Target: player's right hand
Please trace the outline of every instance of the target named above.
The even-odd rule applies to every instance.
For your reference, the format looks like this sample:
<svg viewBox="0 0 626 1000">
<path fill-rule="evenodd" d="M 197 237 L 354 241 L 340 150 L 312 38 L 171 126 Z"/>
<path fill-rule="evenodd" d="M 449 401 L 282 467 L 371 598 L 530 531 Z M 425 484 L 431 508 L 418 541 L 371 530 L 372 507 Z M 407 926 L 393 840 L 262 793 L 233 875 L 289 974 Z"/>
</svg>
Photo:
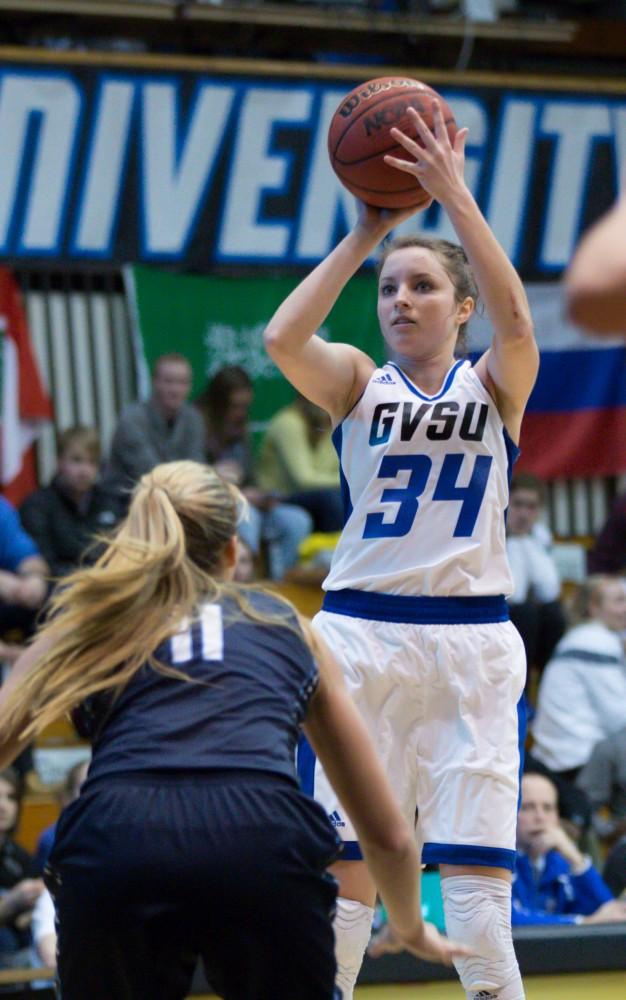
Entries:
<svg viewBox="0 0 626 1000">
<path fill-rule="evenodd" d="M 358 214 L 357 228 L 363 229 L 376 235 L 377 239 L 381 240 L 400 224 L 416 214 L 427 209 L 432 203 L 433 198 L 429 198 L 423 205 L 400 209 L 386 209 L 370 205 L 357 198 Z"/>
<path fill-rule="evenodd" d="M 369 956 L 375 958 L 387 953 L 396 953 L 403 950 L 407 950 L 419 958 L 435 963 L 451 966 L 454 958 L 471 956 L 471 951 L 466 947 L 450 940 L 439 932 L 435 926 L 428 922 L 423 922 L 417 930 L 408 935 L 401 935 L 396 932 L 391 925 L 387 924 L 371 940 L 367 950 Z"/>
</svg>

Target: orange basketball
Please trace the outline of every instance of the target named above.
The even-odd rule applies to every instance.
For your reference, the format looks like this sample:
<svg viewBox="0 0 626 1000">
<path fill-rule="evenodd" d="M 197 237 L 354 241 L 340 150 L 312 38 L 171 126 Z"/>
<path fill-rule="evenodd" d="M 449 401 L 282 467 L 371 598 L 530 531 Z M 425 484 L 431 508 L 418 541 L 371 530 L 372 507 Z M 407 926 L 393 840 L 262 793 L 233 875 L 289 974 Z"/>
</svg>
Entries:
<svg viewBox="0 0 626 1000">
<path fill-rule="evenodd" d="M 401 77 L 384 77 L 371 80 L 356 87 L 343 99 L 333 116 L 328 133 L 328 148 L 331 164 L 338 177 L 348 190 L 366 203 L 379 207 L 395 209 L 420 206 L 430 197 L 414 177 L 385 163 L 383 157 L 388 154 L 404 159 L 409 158 L 406 150 L 395 142 L 388 132 L 394 126 L 414 137 L 416 129 L 407 112 L 409 106 L 418 111 L 430 129 L 434 131 L 432 104 L 434 100 L 439 101 L 451 142 L 455 137 L 457 129 L 451 109 L 443 98 L 429 86 L 417 80 Z"/>
</svg>

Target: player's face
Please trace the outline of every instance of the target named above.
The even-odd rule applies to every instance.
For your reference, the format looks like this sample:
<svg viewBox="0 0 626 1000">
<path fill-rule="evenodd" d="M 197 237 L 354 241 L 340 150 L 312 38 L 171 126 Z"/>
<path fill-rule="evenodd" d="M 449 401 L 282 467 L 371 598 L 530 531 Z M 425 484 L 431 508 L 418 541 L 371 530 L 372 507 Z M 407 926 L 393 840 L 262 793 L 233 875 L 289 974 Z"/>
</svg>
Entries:
<svg viewBox="0 0 626 1000">
<path fill-rule="evenodd" d="M 12 784 L 4 779 L 0 779 L 0 834 L 10 832 L 14 827 L 17 819 L 18 807 L 18 803 L 16 794 Z"/>
<path fill-rule="evenodd" d="M 378 317 L 382 333 L 393 355 L 413 359 L 426 359 L 445 351 L 453 352 L 459 326 L 472 312 L 471 298 L 460 304 L 456 302 L 454 284 L 439 257 L 429 249 L 418 247 L 405 247 L 392 252 L 383 265 L 378 287 Z"/>
<path fill-rule="evenodd" d="M 517 840 L 520 847 L 526 850 L 532 847 L 533 841 L 541 834 L 557 826 L 559 821 L 556 790 L 550 781 L 540 775 L 529 774 L 524 776 L 522 780 L 522 799 L 517 822 Z"/>
</svg>

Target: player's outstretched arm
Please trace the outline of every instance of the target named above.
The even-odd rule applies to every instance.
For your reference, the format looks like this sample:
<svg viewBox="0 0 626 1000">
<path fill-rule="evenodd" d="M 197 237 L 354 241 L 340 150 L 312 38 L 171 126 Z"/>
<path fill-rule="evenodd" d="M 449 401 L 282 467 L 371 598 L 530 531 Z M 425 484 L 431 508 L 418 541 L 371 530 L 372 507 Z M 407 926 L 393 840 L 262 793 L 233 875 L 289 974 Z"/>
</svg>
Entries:
<svg viewBox="0 0 626 1000">
<path fill-rule="evenodd" d="M 414 213 L 415 209 L 392 212 L 361 205 L 359 218 L 354 228 L 333 250 L 291 293 L 278 308 L 265 330 L 264 339 L 266 350 L 289 381 L 306 397 L 329 412 L 335 423 L 344 417 L 357 400 L 375 365 L 363 352 L 350 345 L 326 342 L 315 333 L 323 324 L 346 284 L 389 232 L 403 220 Z"/>
<path fill-rule="evenodd" d="M 626 333 L 626 170 L 624 176 L 624 192 L 609 211 L 584 235 L 575 253 L 565 277 L 565 289 L 568 313 L 573 321 L 588 331 L 602 334 L 615 333 Z"/>
<path fill-rule="evenodd" d="M 320 670 L 320 684 L 309 706 L 305 731 L 332 784 L 355 827 L 364 857 L 387 909 L 390 921 L 403 947 L 420 957 L 449 965 L 454 957 L 467 954 L 467 950 L 441 936 L 433 926 L 424 922 L 421 915 L 419 883 L 420 877 L 419 857 L 412 832 L 401 813 L 363 723 L 349 696 L 339 669 L 328 649 L 310 625 L 306 627 Z"/>
<path fill-rule="evenodd" d="M 407 161 L 386 155 L 385 160 L 392 166 L 414 175 L 425 189 L 445 208 L 471 265 L 481 297 L 494 329 L 492 348 L 477 366 L 477 373 L 496 399 L 499 411 L 510 433 L 517 439 L 523 411 L 535 381 L 538 368 L 538 355 L 528 301 L 521 279 L 494 235 L 464 180 L 464 150 L 468 129 L 461 129 L 451 144 L 439 103 L 434 103 L 434 135 L 414 109 L 409 111 L 414 123 L 418 141 L 395 129 L 391 130 L 393 137 L 405 148 L 411 159 Z"/>
</svg>

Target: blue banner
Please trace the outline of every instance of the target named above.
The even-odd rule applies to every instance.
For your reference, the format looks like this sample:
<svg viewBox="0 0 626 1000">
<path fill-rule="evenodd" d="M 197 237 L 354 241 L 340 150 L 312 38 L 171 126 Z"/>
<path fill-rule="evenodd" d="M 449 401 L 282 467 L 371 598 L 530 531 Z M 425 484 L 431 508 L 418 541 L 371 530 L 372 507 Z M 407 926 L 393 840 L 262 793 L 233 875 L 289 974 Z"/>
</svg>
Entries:
<svg viewBox="0 0 626 1000">
<path fill-rule="evenodd" d="M 337 82 L 163 71 L 99 70 L 86 66 L 62 68 L 28 64 L 5 66 L 0 72 L 0 258 L 14 265 L 24 262 L 156 263 L 203 272 L 252 266 L 303 267 L 322 258 L 355 219 L 355 203 L 331 171 L 326 148 L 327 128 L 338 103 L 359 80 Z M 617 189 L 620 162 L 626 161 L 626 97 L 617 84 L 615 95 L 494 87 L 438 87 L 452 108 L 458 123 L 469 128 L 466 177 L 502 245 L 525 278 L 549 280 L 560 275 L 583 228 L 612 202 Z M 446 216 L 436 205 L 404 226 L 444 237 L 453 236 Z"/>
</svg>

